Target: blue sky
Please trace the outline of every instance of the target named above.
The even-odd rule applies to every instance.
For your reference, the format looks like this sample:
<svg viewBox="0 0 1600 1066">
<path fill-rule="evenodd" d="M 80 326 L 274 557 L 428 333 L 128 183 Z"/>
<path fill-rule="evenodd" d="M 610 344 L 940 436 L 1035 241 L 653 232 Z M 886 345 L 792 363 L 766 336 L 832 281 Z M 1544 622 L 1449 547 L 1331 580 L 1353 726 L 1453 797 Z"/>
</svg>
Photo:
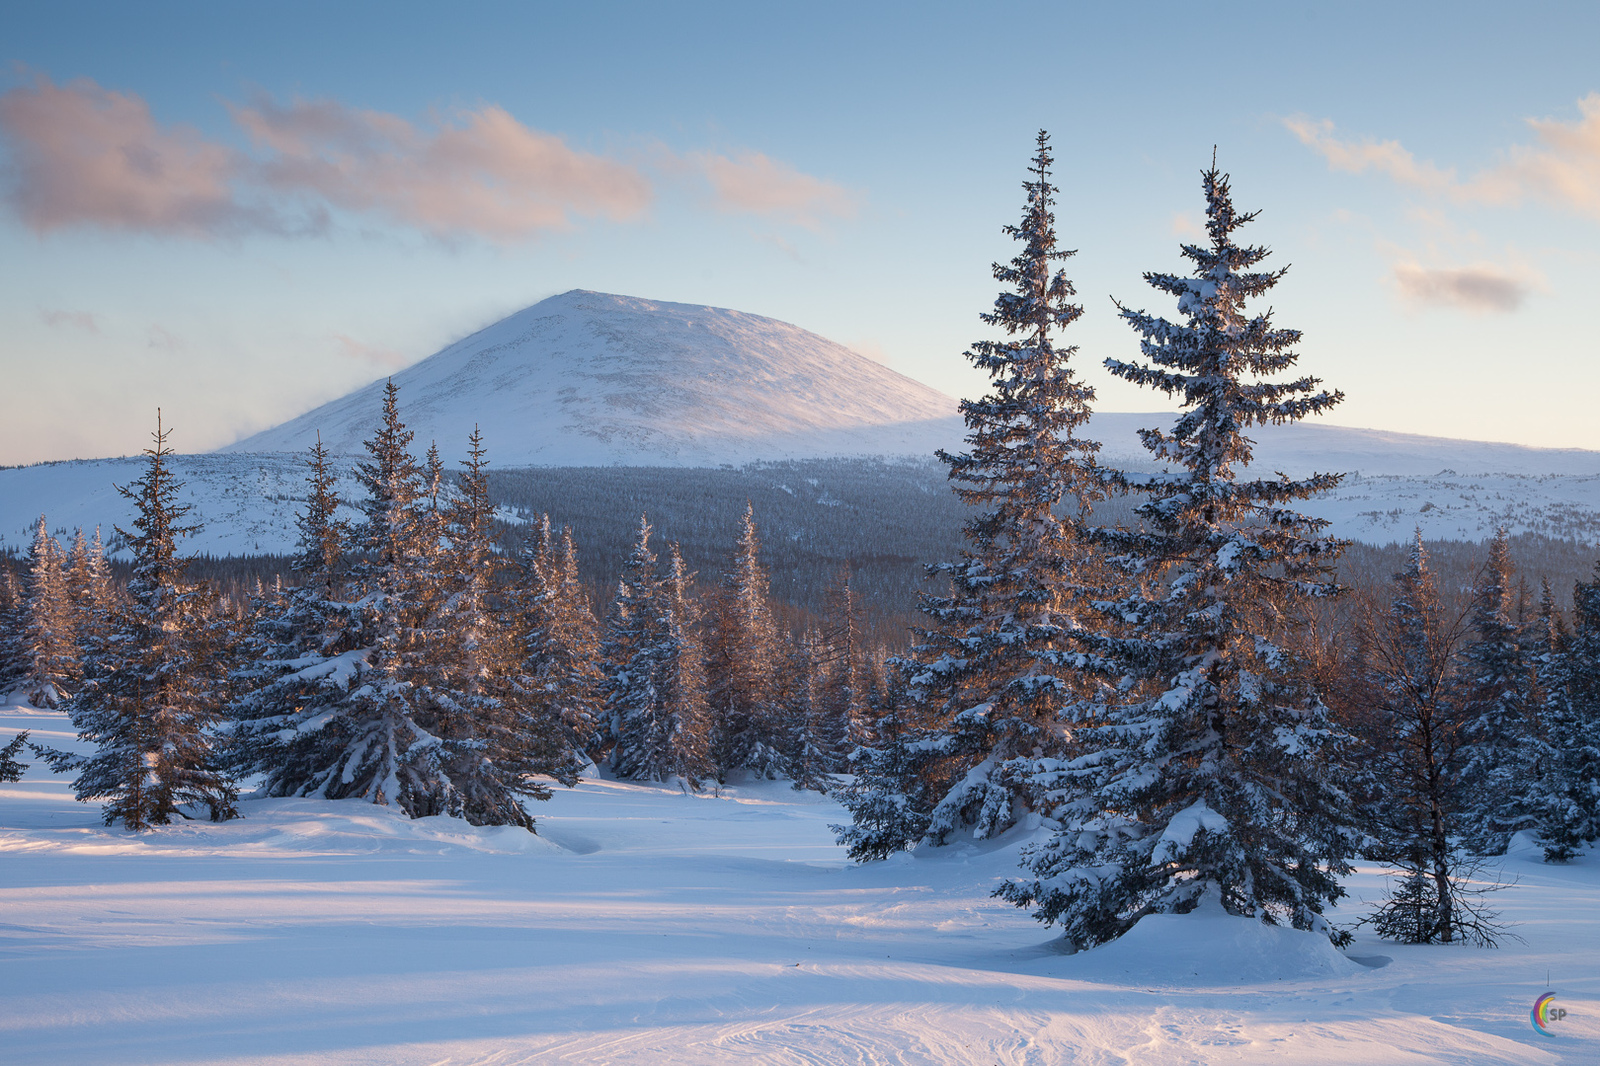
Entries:
<svg viewBox="0 0 1600 1066">
<path fill-rule="evenodd" d="M 957 396 L 983 387 L 962 358 L 996 292 L 988 264 L 1013 253 L 999 226 L 1016 219 L 1034 130 L 1050 129 L 1057 149 L 1058 228 L 1087 313 L 1070 338 L 1105 410 L 1152 410 L 1164 403 L 1104 375 L 1099 361 L 1136 352 L 1110 300 L 1172 314 L 1140 273 L 1174 269 L 1200 218 L 1199 172 L 1215 147 L 1241 207 L 1262 209 L 1252 235 L 1293 268 L 1274 295 L 1279 324 L 1305 330 L 1301 365 L 1348 395 L 1331 422 L 1541 445 L 1600 448 L 1600 350 L 1589 312 L 1600 277 L 1600 8 L 1592 4 L 1062 4 L 554 5 L 550 4 L 4 4 L 0 17 L 0 360 L 15 391 L 0 433 L 0 463 L 127 453 L 142 447 L 159 404 L 182 451 L 214 448 L 364 384 L 514 310 L 573 287 L 730 307 L 796 322 Z"/>
</svg>

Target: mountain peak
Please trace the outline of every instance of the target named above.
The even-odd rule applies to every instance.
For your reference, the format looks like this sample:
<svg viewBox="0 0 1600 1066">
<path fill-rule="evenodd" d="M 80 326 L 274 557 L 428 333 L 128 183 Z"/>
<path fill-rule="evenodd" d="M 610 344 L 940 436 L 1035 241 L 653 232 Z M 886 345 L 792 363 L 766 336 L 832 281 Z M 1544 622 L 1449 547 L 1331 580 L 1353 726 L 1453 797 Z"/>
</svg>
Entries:
<svg viewBox="0 0 1600 1066">
<path fill-rule="evenodd" d="M 728 309 L 573 289 L 518 311 L 391 377 L 400 390 L 402 416 L 420 442 L 437 441 L 446 455 L 461 449 L 474 426 L 480 427 L 495 465 L 701 465 L 848 454 L 928 454 L 961 438 L 955 400 L 814 333 L 777 320 Z M 382 381 L 221 450 L 229 452 L 303 452 L 320 433 L 333 453 L 358 453 L 380 419 Z"/>
</svg>

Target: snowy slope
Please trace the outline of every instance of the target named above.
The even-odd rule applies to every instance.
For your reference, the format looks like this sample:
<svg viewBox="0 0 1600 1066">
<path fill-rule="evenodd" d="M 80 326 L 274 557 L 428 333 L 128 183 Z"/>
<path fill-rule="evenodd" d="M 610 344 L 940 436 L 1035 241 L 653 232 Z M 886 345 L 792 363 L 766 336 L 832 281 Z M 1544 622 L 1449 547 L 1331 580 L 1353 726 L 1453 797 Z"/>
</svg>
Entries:
<svg viewBox="0 0 1600 1066">
<path fill-rule="evenodd" d="M 395 375 L 406 423 L 416 434 L 419 452 L 435 440 L 446 455 L 461 449 L 476 424 L 496 465 L 632 465 L 709 466 L 778 458 L 862 454 L 928 454 L 959 434 L 956 401 L 813 333 L 782 322 L 736 311 L 574 290 L 517 312 Z M 319 432 L 334 453 L 356 454 L 379 421 L 382 381 L 228 447 L 225 452 L 304 452 Z"/>
<path fill-rule="evenodd" d="M 1314 471 L 1345 472 L 1387 476 L 1420 477 L 1491 474 L 1543 477 L 1550 475 L 1600 477 L 1600 450 L 1538 448 L 1506 443 L 1445 438 L 1326 424 L 1318 418 L 1281 427 L 1256 427 L 1247 434 L 1255 441 L 1253 469 L 1268 472 L 1282 471 L 1297 476 Z M 1102 443 L 1102 455 L 1110 464 L 1144 465 L 1151 460 L 1136 435 L 1139 428 L 1169 428 L 1175 416 L 1170 413 L 1137 413 L 1101 412 L 1093 417 L 1086 435 Z"/>
<path fill-rule="evenodd" d="M 179 455 L 171 458 L 170 467 L 183 486 L 179 500 L 192 508 L 185 521 L 200 523 L 200 532 L 180 544 L 185 554 L 228 556 L 291 553 L 296 540 L 295 517 L 307 497 L 306 466 L 301 457 L 288 455 Z M 119 458 L 50 463 L 0 470 L 0 549 L 26 551 L 41 513 L 52 531 L 69 544 L 72 532 L 82 528 L 88 536 L 98 526 L 107 544 L 114 544 L 114 526 L 131 530 L 134 506 L 115 489 L 143 476 L 144 458 Z M 337 487 L 342 499 L 358 498 L 359 488 L 347 468 Z M 353 520 L 359 517 L 354 508 L 344 508 L 341 517 Z"/>
<path fill-rule="evenodd" d="M 772 781 L 699 798 L 645 785 L 590 781 L 536 806 L 542 836 L 433 818 L 413 822 L 358 801 L 245 800 L 239 822 L 183 824 L 136 837 L 101 827 L 97 808 L 72 802 L 66 781 L 32 768 L 22 782 L 0 788 L 0 1054 L 5 1063 L 370 1065 L 533 1064 L 980 1066 L 1259 1064 L 1346 1066 L 1574 1066 L 1600 1061 L 1600 857 L 1588 852 L 1567 867 L 1545 866 L 1523 847 L 1505 861 L 1515 886 L 1493 898 L 1520 937 L 1498 950 L 1400 946 L 1361 935 L 1346 954 L 1311 936 L 1209 912 L 1147 919 L 1119 942 L 1070 957 L 1057 952 L 1051 932 L 989 894 L 1015 868 L 1024 830 L 983 846 L 962 843 L 863 866 L 850 865 L 827 827 L 845 816 L 836 804 Z M 0 708 L 0 742 L 22 727 L 47 743 L 73 744 L 61 714 Z M 1335 921 L 1357 919 L 1382 892 L 1382 876 L 1363 867 Z M 1567 1013 L 1549 1038 L 1533 1032 L 1528 1011 L 1548 986 Z"/>
</svg>

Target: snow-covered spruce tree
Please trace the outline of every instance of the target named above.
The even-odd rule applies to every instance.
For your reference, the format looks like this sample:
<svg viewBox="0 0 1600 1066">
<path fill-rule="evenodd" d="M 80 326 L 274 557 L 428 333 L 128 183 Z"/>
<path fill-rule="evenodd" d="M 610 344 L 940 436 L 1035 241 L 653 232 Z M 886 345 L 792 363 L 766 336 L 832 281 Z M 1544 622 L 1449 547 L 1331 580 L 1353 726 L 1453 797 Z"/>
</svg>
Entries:
<svg viewBox="0 0 1600 1066">
<path fill-rule="evenodd" d="M 655 599 L 659 583 L 656 573 L 657 559 L 649 544 L 653 530 L 645 515 L 641 514 L 633 548 L 624 564 L 608 614 L 601 647 L 603 711 L 602 731 L 604 751 L 615 770 L 616 744 L 624 730 L 624 723 L 642 707 L 648 706 L 654 698 L 650 691 L 651 675 L 641 654 L 650 640 L 656 617 Z"/>
<path fill-rule="evenodd" d="M 238 694 L 229 711 L 234 720 L 230 758 L 239 775 L 264 774 L 261 790 L 267 796 L 326 796 L 330 787 L 339 787 L 353 737 L 364 733 L 351 702 L 351 690 L 358 685 L 374 640 L 367 612 L 349 581 L 348 528 L 338 516 L 337 476 L 319 436 L 307 459 L 309 494 L 297 518 L 298 540 L 292 567 L 300 582 L 259 597 L 253 630 L 247 638 L 233 679 Z"/>
<path fill-rule="evenodd" d="M 91 542 L 86 542 L 82 530 L 78 530 L 69 556 L 68 583 L 74 620 L 73 626 L 77 641 L 80 658 L 93 652 L 106 638 L 110 620 L 119 601 L 119 591 L 106 560 L 100 532 L 97 527 Z"/>
<path fill-rule="evenodd" d="M 515 682 L 518 646 L 516 629 L 507 624 L 491 600 L 498 598 L 495 576 L 501 565 L 492 540 L 494 513 L 488 491 L 486 451 L 475 427 L 454 497 L 441 511 L 446 548 L 438 578 L 445 595 L 425 625 L 427 635 L 407 674 L 416 703 L 428 709 L 428 723 L 438 742 L 426 754 L 442 794 L 442 812 L 460 816 L 473 824 L 519 825 L 532 830 L 533 822 L 519 798 L 549 799 L 550 791 L 538 776 L 552 771 L 571 776 L 570 759 L 562 760 L 565 749 L 536 708 L 527 706 Z M 432 497 L 437 502 L 439 473 L 434 471 Z"/>
<path fill-rule="evenodd" d="M 942 779 L 929 771 L 937 765 L 938 751 L 917 723 L 904 680 L 904 671 L 890 664 L 874 722 L 872 744 L 860 746 L 851 753 L 845 766 L 852 776 L 829 793 L 851 813 L 851 824 L 830 826 L 854 861 L 881 860 L 917 844 L 927 823 L 928 813 L 937 802 Z"/>
<path fill-rule="evenodd" d="M 1395 575 L 1393 600 L 1386 613 L 1370 609 L 1358 628 L 1356 699 L 1365 712 L 1352 722 L 1357 737 L 1349 772 L 1367 839 L 1362 850 L 1367 857 L 1387 864 L 1401 876 L 1397 887 L 1368 921 L 1382 934 L 1419 942 L 1494 941 L 1493 915 L 1484 914 L 1462 890 L 1463 872 L 1469 866 L 1457 843 L 1469 809 L 1465 728 L 1471 718 L 1472 687 L 1461 656 L 1468 619 L 1443 608 L 1418 531 L 1407 569 Z M 1432 908 L 1427 921 L 1417 919 L 1421 907 Z"/>
<path fill-rule="evenodd" d="M 851 568 L 845 564 L 827 593 L 827 627 L 819 639 L 820 652 L 822 716 L 821 743 L 833 757 L 833 770 L 841 769 L 851 752 L 871 739 L 871 713 L 869 705 L 869 687 L 860 598 L 853 586 Z"/>
<path fill-rule="evenodd" d="M 832 741 L 835 730 L 829 711 L 825 660 L 827 656 L 823 636 L 812 628 L 791 635 L 786 642 L 782 716 L 788 731 L 786 762 L 794 790 L 825 791 L 833 782 L 832 773 L 839 766 L 840 758 Z"/>
<path fill-rule="evenodd" d="M 437 715 L 417 683 L 419 671 L 426 668 L 429 622 L 443 598 L 441 524 L 436 507 L 430 507 L 422 472 L 408 448 L 413 437 L 399 416 L 397 388 L 390 382 L 385 389 L 382 423 L 365 445 L 369 457 L 357 465 L 356 476 L 367 495 L 360 503 L 366 518 L 353 536 L 355 563 L 348 572 L 359 609 L 359 644 L 339 652 L 341 664 L 325 678 L 323 718 L 306 721 L 322 735 L 312 741 L 313 755 L 286 788 L 295 793 L 393 804 L 412 817 L 463 811 L 463 799 L 441 771 L 443 737 L 436 732 Z M 321 538 L 307 531 L 324 520 L 314 503 L 302 525 L 302 553 L 316 552 Z"/>
<path fill-rule="evenodd" d="M 1021 223 L 1003 228 L 1022 248 L 1010 262 L 993 264 L 993 276 L 1007 287 L 981 319 L 1007 337 L 976 342 L 966 356 L 991 379 L 987 396 L 962 401 L 968 451 L 940 454 L 959 497 L 976 510 L 963 529 L 967 544 L 959 560 L 930 568 L 950 581 L 950 595 L 925 598 L 922 609 L 931 618 L 905 663 L 912 701 L 921 707 L 925 733 L 890 759 L 916 751 L 917 785 L 896 779 L 871 756 L 857 760 L 857 774 L 874 787 L 933 798 L 934 807 L 880 803 L 872 788 L 847 795 L 847 804 L 866 803 L 875 817 L 898 806 L 908 817 L 901 834 L 906 843 L 942 844 L 953 830 L 969 827 L 979 839 L 1005 831 L 1030 803 L 1026 779 L 1037 758 L 1059 754 L 1065 739 L 1062 715 L 1074 689 L 1076 670 L 1053 661 L 1074 621 L 1078 586 L 1091 554 L 1077 531 L 1099 489 L 1093 458 L 1099 446 L 1081 436 L 1095 394 L 1069 366 L 1077 347 L 1057 347 L 1056 334 L 1082 316 L 1072 284 L 1053 264 L 1076 254 L 1057 247 L 1049 137 L 1039 131 Z"/>
<path fill-rule="evenodd" d="M 22 584 L 13 570 L 0 559 L 0 697 L 8 697 L 19 683 L 24 671 L 22 651 L 22 633 L 24 626 L 25 597 Z"/>
<path fill-rule="evenodd" d="M 1570 633 L 1556 628 L 1547 676 L 1544 727 L 1552 753 L 1536 794 L 1539 829 L 1537 837 L 1549 862 L 1567 862 L 1584 846 L 1600 838 L 1600 563 L 1593 580 L 1575 583 L 1573 622 Z"/>
<path fill-rule="evenodd" d="M 698 634 L 698 612 L 691 594 L 693 575 L 687 571 L 676 543 L 670 547 L 668 572 L 643 605 L 636 602 L 633 609 L 645 619 L 626 673 L 633 680 L 627 691 L 632 701 L 618 708 L 617 740 L 610 757 L 617 776 L 633 780 L 678 781 L 687 790 L 698 790 L 713 771 L 707 739 L 708 705 L 702 646 Z"/>
<path fill-rule="evenodd" d="M 1179 322 L 1124 308 L 1120 314 L 1141 337 L 1145 362 L 1106 361 L 1113 375 L 1179 398 L 1183 408 L 1171 430 L 1141 429 L 1143 444 L 1168 470 L 1150 475 L 1117 474 L 1115 481 L 1149 497 L 1136 510 L 1141 526 L 1096 533 L 1112 564 L 1134 582 L 1126 593 L 1097 605 L 1104 619 L 1081 632 L 1085 666 L 1116 682 L 1115 691 L 1078 709 L 1076 739 L 1088 752 L 1060 768 L 1059 831 L 1023 856 L 1030 877 L 1006 883 L 998 893 L 1062 928 L 1066 941 L 1082 948 L 1119 937 L 1147 914 L 1188 912 L 1210 897 L 1231 913 L 1336 935 L 1321 914 L 1326 902 L 1339 898 L 1353 839 L 1348 799 L 1336 782 L 1333 756 L 1341 741 L 1324 703 L 1282 641 L 1283 620 L 1302 599 L 1335 593 L 1328 569 L 1343 544 L 1321 534 L 1327 523 L 1296 512 L 1290 505 L 1334 487 L 1339 475 L 1246 480 L 1241 476 L 1252 455 L 1251 426 L 1294 422 L 1342 400 L 1312 377 L 1273 380 L 1296 363 L 1299 332 L 1274 326 L 1270 313 L 1247 315 L 1244 302 L 1273 288 L 1285 271 L 1254 272 L 1268 249 L 1235 244 L 1236 231 L 1256 216 L 1234 211 L 1228 180 L 1214 165 L 1203 174 L 1209 244 L 1182 246 L 1194 276 L 1146 273 L 1147 283 L 1178 300 Z"/>
<path fill-rule="evenodd" d="M 236 789 L 222 764 L 215 733 L 227 701 L 227 637 L 208 590 L 187 581 L 176 541 L 197 528 L 183 523 L 189 506 L 178 503 L 179 485 L 169 466 L 168 431 L 162 427 L 159 416 L 143 477 L 118 490 L 136 506 L 133 533 L 119 528 L 134 558 L 126 602 L 115 615 L 108 639 L 85 661 L 82 687 L 66 705 L 80 739 L 96 747 L 89 757 L 37 748 L 56 771 L 78 770 L 74 788 L 80 801 L 105 800 L 104 820 L 137 831 L 169 823 L 187 804 L 205 805 L 214 821 L 235 816 Z"/>
<path fill-rule="evenodd" d="M 426 504 L 423 472 L 409 449 L 413 436 L 400 418 L 397 386 L 386 383 L 381 424 L 364 446 L 369 457 L 357 464 L 356 475 L 366 494 L 360 505 L 366 520 L 355 530 L 355 547 L 361 552 L 353 571 L 370 614 L 371 644 L 360 679 L 351 692 L 346 716 L 348 735 L 323 794 L 332 799 L 357 797 L 381 804 L 393 804 L 412 817 L 443 813 L 449 804 L 443 802 L 436 761 L 439 738 L 423 723 L 428 708 L 419 704 L 408 674 L 421 652 L 426 623 L 440 591 L 433 577 L 440 550 L 437 525 Z"/>
<path fill-rule="evenodd" d="M 771 607 L 768 575 L 759 558 L 760 544 L 751 506 L 747 502 L 735 550 L 713 602 L 708 636 L 707 669 L 711 715 L 711 754 L 719 780 L 725 780 L 731 771 L 746 770 L 760 777 L 773 778 L 786 775 L 779 677 L 782 657 L 778 630 Z"/>
<path fill-rule="evenodd" d="M 579 576 L 577 551 L 569 526 L 563 530 L 559 552 L 556 548 L 547 514 L 541 517 L 538 537 L 519 559 L 519 579 L 514 599 L 519 620 L 520 665 L 516 669 L 517 684 L 529 716 L 529 729 L 556 745 L 550 773 L 569 785 L 598 756 L 598 732 L 602 729 L 604 675 L 601 668 L 600 638 L 587 593 Z"/>
<path fill-rule="evenodd" d="M 1462 732 L 1462 781 L 1465 803 L 1463 830 L 1468 846 L 1479 854 L 1503 854 L 1513 832 L 1534 828 L 1537 814 L 1532 787 L 1547 753 L 1535 711 L 1536 674 L 1529 655 L 1529 644 L 1516 615 L 1513 569 L 1506 532 L 1502 527 L 1491 542 L 1490 555 L 1474 586 L 1470 628 L 1474 638 L 1464 653 L 1462 667 L 1467 694 L 1466 718 Z"/>
<path fill-rule="evenodd" d="M 39 708 L 54 708 L 75 689 L 79 669 L 74 612 L 72 608 L 67 557 L 48 530 L 45 518 L 40 516 L 27 562 L 26 596 L 21 637 L 21 649 L 24 671 L 20 685 L 30 703 Z"/>
</svg>

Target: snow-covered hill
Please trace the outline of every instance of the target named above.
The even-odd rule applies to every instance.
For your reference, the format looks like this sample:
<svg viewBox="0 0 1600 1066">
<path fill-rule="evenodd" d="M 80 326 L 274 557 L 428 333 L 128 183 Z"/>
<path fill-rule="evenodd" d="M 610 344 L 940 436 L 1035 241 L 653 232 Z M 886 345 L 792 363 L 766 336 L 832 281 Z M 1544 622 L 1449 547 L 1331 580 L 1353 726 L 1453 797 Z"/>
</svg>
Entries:
<svg viewBox="0 0 1600 1066">
<path fill-rule="evenodd" d="M 1279 427 L 1257 427 L 1249 434 L 1255 442 L 1253 469 L 1267 473 L 1282 471 L 1297 476 L 1314 470 L 1391 477 L 1421 478 L 1500 474 L 1539 478 L 1553 476 L 1600 477 L 1600 450 L 1538 448 L 1508 443 L 1447 438 L 1326 424 L 1320 419 Z M 1102 412 L 1092 418 L 1087 435 L 1102 442 L 1102 455 L 1108 463 L 1141 466 L 1151 461 L 1137 438 L 1138 428 L 1170 427 L 1174 414 Z"/>
<path fill-rule="evenodd" d="M 955 400 L 800 327 L 739 311 L 574 290 L 526 308 L 394 375 L 407 423 L 423 450 L 434 440 L 446 455 L 460 450 L 475 425 L 480 428 L 496 465 L 604 465 L 711 466 L 767 459 L 863 454 L 927 454 L 960 436 Z M 357 454 L 379 421 L 383 382 L 376 383 L 224 449 L 227 453 L 303 452 L 318 434 L 333 453 Z"/>
<path fill-rule="evenodd" d="M 296 541 L 295 518 L 307 495 L 305 462 L 297 455 L 268 454 L 264 455 L 180 455 L 172 457 L 171 468 L 182 485 L 179 498 L 192 509 L 185 520 L 201 525 L 199 533 L 181 544 L 186 555 L 241 556 L 289 553 Z M 114 527 L 131 528 L 134 506 L 116 490 L 142 476 L 145 462 L 143 458 L 117 458 L 48 463 L 0 470 L 0 550 L 27 551 L 39 516 L 44 515 L 50 529 L 66 538 L 77 528 L 89 533 L 98 527 L 108 544 L 114 544 Z M 358 499 L 359 487 L 347 471 L 337 487 L 342 499 Z M 341 516 L 353 520 L 360 516 L 348 507 Z"/>
</svg>

